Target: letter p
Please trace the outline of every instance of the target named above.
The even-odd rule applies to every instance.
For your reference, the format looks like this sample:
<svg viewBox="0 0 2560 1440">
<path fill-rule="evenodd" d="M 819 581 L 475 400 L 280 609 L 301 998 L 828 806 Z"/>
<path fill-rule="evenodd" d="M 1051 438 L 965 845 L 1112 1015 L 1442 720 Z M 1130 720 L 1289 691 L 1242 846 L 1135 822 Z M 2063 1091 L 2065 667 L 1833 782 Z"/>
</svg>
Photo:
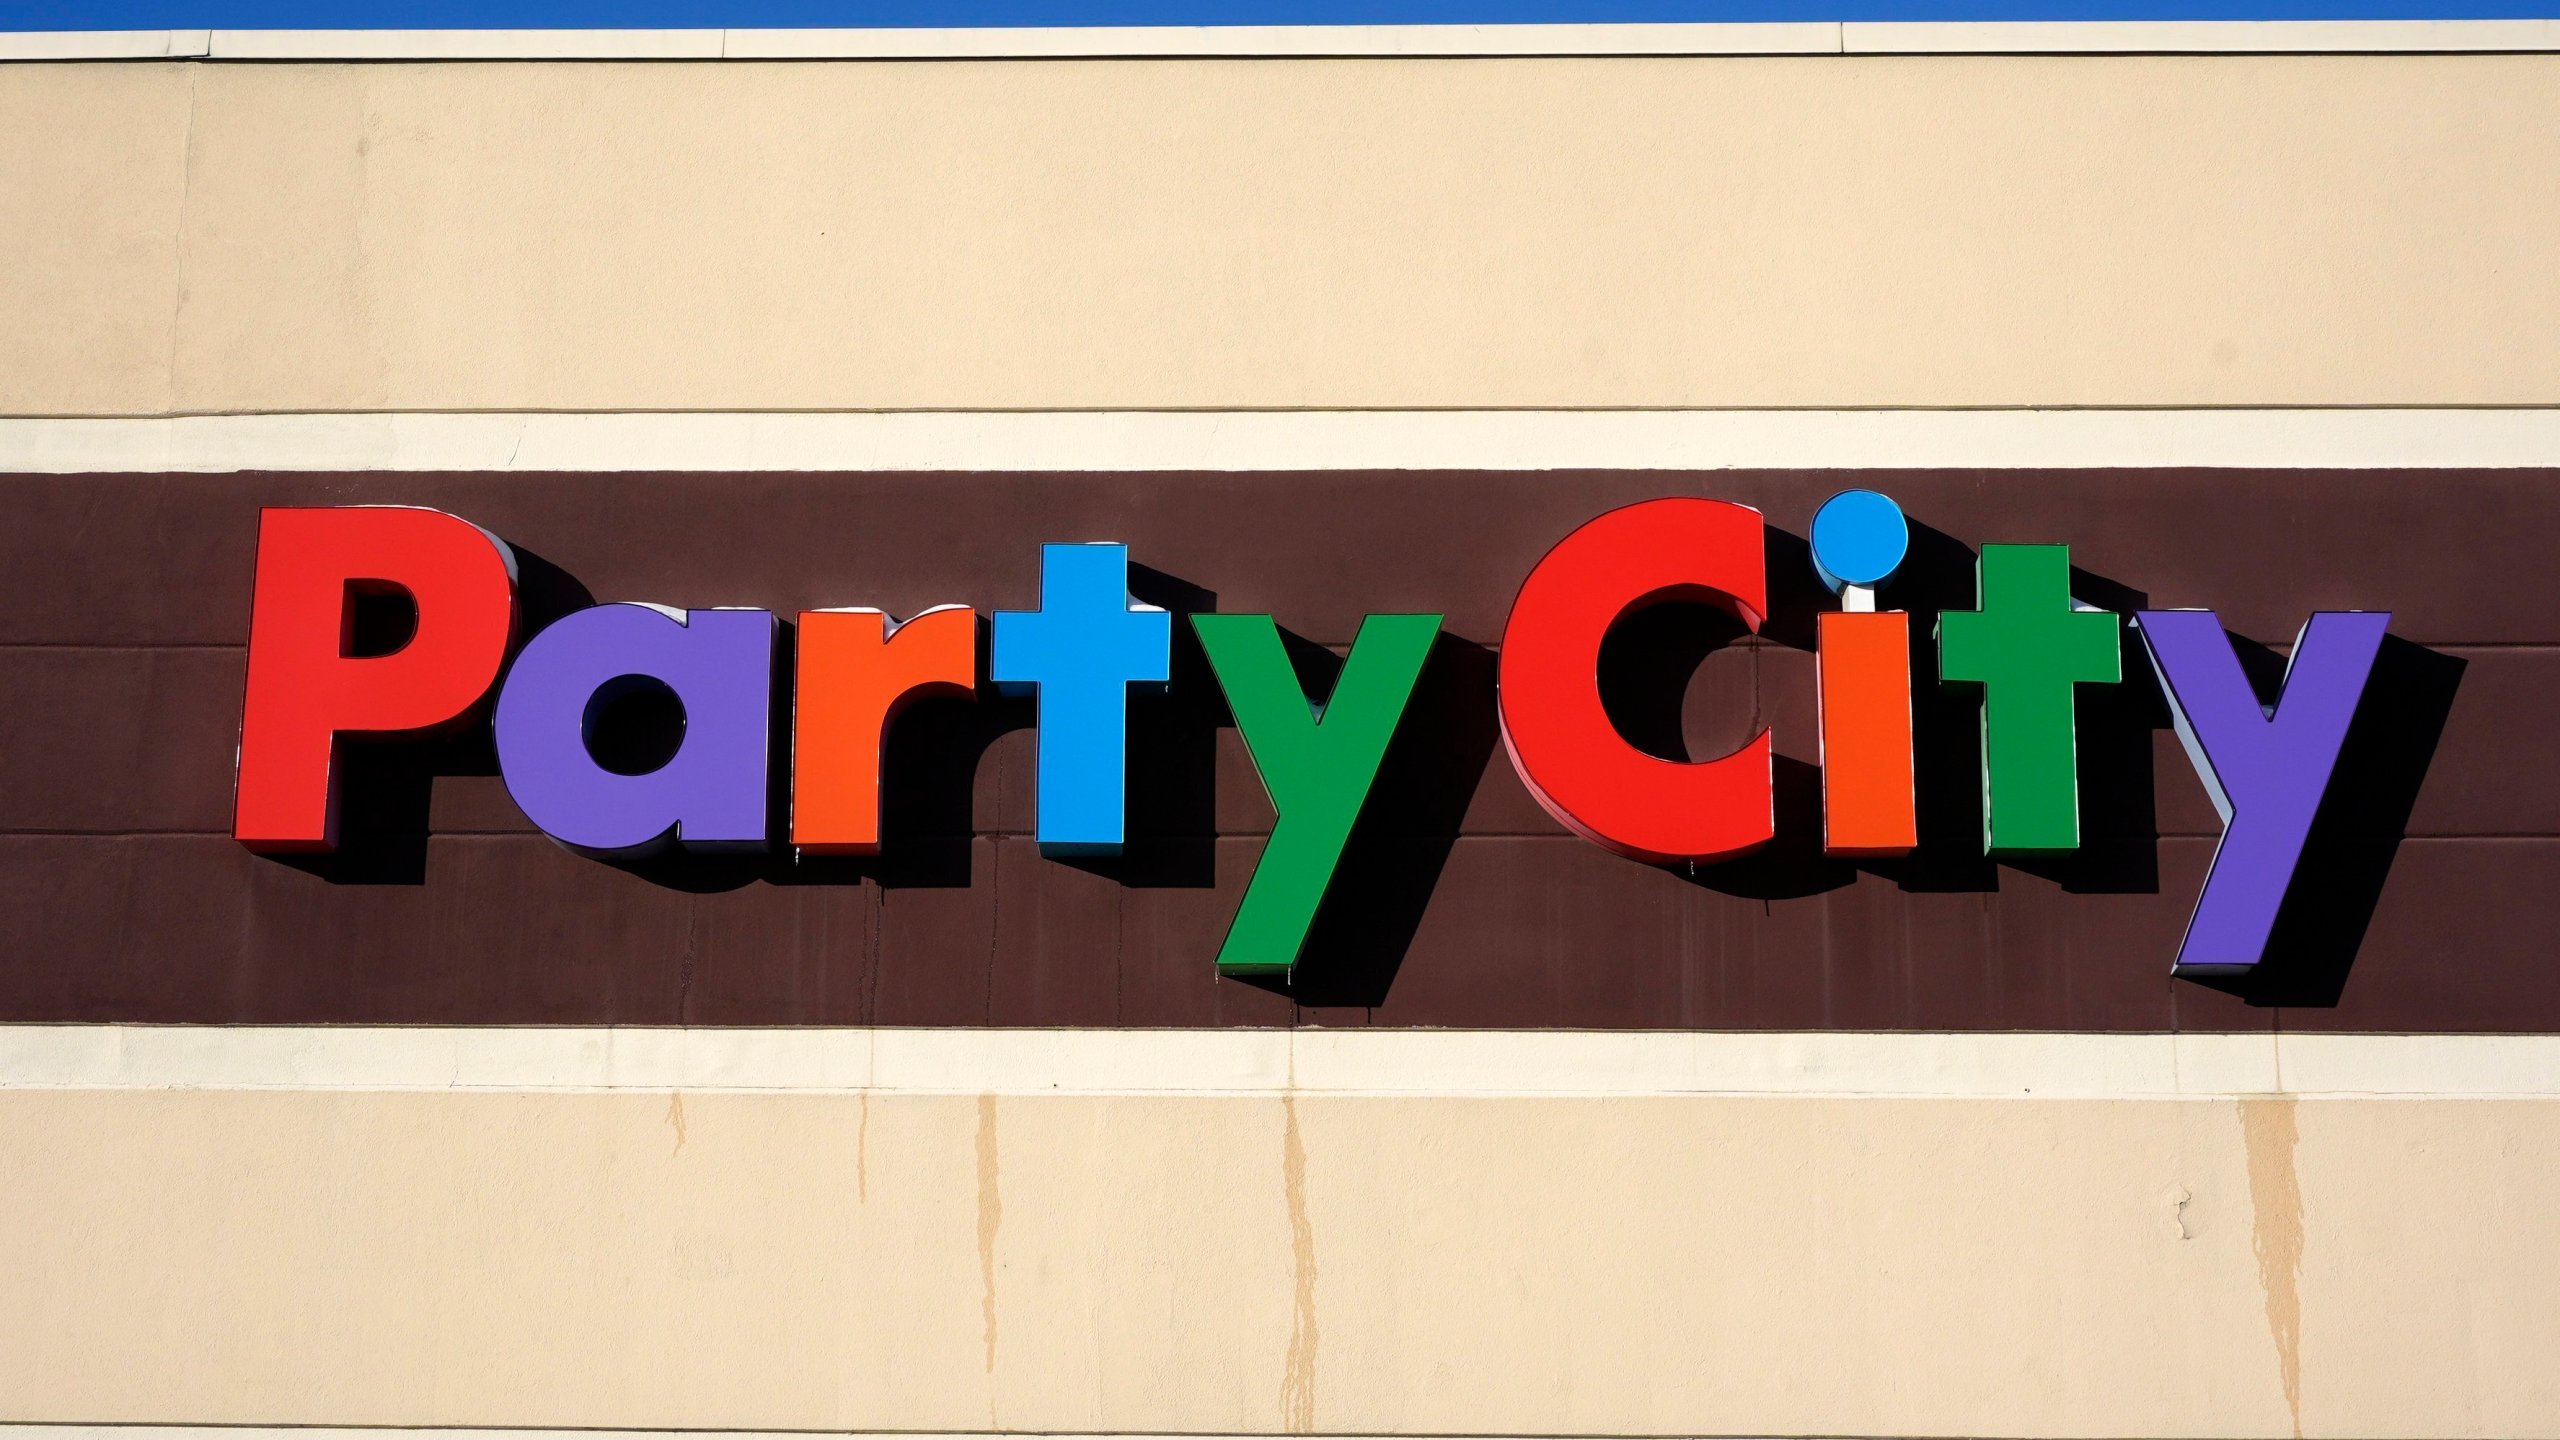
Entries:
<svg viewBox="0 0 2560 1440">
<path fill-rule="evenodd" d="M 486 694 L 506 657 L 515 614 L 515 563 L 503 542 L 451 514 L 415 507 L 266 508 L 260 521 L 233 837 L 257 852 L 330 851 L 336 847 L 335 755 L 340 736 L 409 734 L 437 729 L 465 717 Z M 415 631 L 405 644 L 383 656 L 350 655 L 354 596 L 370 592 L 403 593 L 416 607 Z"/>
</svg>

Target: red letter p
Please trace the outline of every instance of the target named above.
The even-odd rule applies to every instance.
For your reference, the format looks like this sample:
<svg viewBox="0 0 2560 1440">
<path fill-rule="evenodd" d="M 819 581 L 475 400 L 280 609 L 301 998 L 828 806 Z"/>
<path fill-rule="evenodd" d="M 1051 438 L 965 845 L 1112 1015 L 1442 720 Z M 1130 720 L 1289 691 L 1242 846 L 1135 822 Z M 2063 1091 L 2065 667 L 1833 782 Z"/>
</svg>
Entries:
<svg viewBox="0 0 2560 1440">
<path fill-rule="evenodd" d="M 498 674 L 512 634 L 515 604 L 514 557 L 498 539 L 447 513 L 412 507 L 266 508 L 261 516 L 233 835 L 247 847 L 260 852 L 329 851 L 336 847 L 334 756 L 343 734 L 391 735 L 431 730 L 462 718 L 481 700 Z M 400 648 L 381 656 L 348 655 L 353 595 L 369 591 L 403 592 L 416 607 L 415 632 Z"/>
</svg>

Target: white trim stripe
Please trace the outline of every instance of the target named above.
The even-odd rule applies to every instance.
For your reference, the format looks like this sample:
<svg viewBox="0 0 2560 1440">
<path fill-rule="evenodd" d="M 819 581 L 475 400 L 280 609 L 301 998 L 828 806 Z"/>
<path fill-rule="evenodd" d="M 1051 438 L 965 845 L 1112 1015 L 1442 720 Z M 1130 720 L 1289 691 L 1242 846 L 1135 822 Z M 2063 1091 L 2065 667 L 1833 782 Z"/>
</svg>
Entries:
<svg viewBox="0 0 2560 1440">
<path fill-rule="evenodd" d="M 724 43 L 727 58 L 853 58 L 1292 57 L 1519 57 L 1603 54 L 1681 56 L 1836 54 L 1842 47 L 1841 25 L 1828 23 L 1736 23 L 1709 24 L 1528 24 L 1460 25 L 1126 27 L 952 30 L 730 30 Z"/>
<path fill-rule="evenodd" d="M 1454 57 L 1604 55 L 2385 53 L 2560 52 L 2560 19 L 2501 20 L 1912 22 L 1908 23 L 1749 23 L 877 28 L 873 29 L 251 30 L 0 32 L 0 62 L 206 58 L 215 60 L 527 60 L 859 58 L 1079 58 L 1358 56 Z"/>
<path fill-rule="evenodd" d="M 767 1431 L 712 1427 L 682 1429 L 481 1427 L 457 1425 L 335 1426 L 224 1424 L 211 1425 L 42 1423 L 0 1423 L 0 1440 L 383 1440 L 404 1435 L 448 1437 L 452 1440 L 660 1440 L 812 1440 L 812 1436 L 880 1437 L 886 1440 L 1086 1440 L 1274 1440 L 1274 1432 L 976 1431 L 857 1430 L 814 1429 Z M 1481 1435 L 1435 1434 L 1428 1440 L 1591 1440 L 1591 1436 L 1543 1436 L 1511 1433 Z M 1376 1437 L 1291 1431 L 1289 1440 L 1380 1440 Z"/>
<path fill-rule="evenodd" d="M 53 61 L 205 58 L 210 52 L 212 32 L 203 30 L 137 31 L 0 32 L 0 61 Z"/>
<path fill-rule="evenodd" d="M 2560 20 L 2310 21 L 2116 21 L 1859 22 L 1843 26 L 1842 51 L 1848 54 L 2146 54 L 2538 52 L 2560 51 Z"/>
<path fill-rule="evenodd" d="M 2432 1098 L 2560 1098 L 2560 1036 L 1775 1032 L 240 1027 L 19 1025 L 0 1027 L 0 1089 L 460 1091 L 665 1091 L 1047 1095 L 1535 1097 L 1760 1096 L 1997 1099 L 2200 1099 L 2278 1093 L 2315 1097 Z"/>
<path fill-rule="evenodd" d="M 368 60 L 710 60 L 723 58 L 726 33 L 718 28 L 670 29 L 234 30 L 210 31 L 208 58 L 215 60 L 363 61 Z"/>
<path fill-rule="evenodd" d="M 2337 410 L 994 412 L 539 414 L 284 414 L 141 418 L 0 418 L 0 472 L 77 473 L 274 470 L 495 471 L 1086 470 L 1927 468 L 2220 467 L 2275 468 L 2560 467 L 2560 409 Z"/>
</svg>

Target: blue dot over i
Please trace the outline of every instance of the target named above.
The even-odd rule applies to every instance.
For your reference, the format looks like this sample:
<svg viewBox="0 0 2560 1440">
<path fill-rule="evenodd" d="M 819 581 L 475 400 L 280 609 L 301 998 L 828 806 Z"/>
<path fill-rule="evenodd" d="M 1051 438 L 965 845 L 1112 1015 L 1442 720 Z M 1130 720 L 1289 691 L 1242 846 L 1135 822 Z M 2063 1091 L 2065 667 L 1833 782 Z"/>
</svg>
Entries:
<svg viewBox="0 0 2560 1440">
<path fill-rule="evenodd" d="M 1906 556 L 1909 540 L 1908 522 L 1895 500 L 1873 490 L 1853 489 L 1837 493 L 1824 503 L 1814 517 L 1810 536 L 1813 561 L 1822 580 L 1835 593 L 1851 585 L 1869 587 L 1879 585 L 1893 574 Z"/>
</svg>

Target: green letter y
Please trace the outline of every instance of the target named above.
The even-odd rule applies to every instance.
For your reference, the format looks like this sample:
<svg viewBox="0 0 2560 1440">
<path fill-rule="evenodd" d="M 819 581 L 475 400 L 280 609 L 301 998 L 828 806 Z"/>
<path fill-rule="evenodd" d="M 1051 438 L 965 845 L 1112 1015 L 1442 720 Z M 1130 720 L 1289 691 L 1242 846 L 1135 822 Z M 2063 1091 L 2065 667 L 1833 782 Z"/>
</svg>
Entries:
<svg viewBox="0 0 2560 1440">
<path fill-rule="evenodd" d="M 1367 615 L 1328 699 L 1319 708 L 1304 694 L 1271 615 L 1197 614 L 1190 617 L 1276 813 L 1273 830 L 1215 964 L 1222 974 L 1291 971 L 1441 625 L 1440 615 Z"/>
</svg>

